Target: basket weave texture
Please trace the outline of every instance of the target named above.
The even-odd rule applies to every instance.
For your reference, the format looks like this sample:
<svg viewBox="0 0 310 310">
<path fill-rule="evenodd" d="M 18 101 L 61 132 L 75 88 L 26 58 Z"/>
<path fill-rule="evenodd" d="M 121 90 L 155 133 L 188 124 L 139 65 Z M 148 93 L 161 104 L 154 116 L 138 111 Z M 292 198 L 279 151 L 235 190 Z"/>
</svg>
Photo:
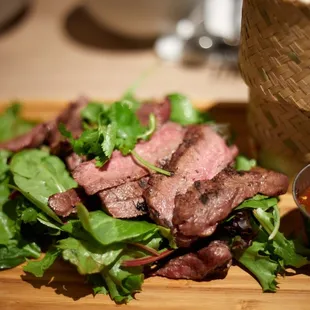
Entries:
<svg viewBox="0 0 310 310">
<path fill-rule="evenodd" d="M 251 133 L 259 148 L 270 149 L 271 151 L 304 163 L 310 161 L 310 32 L 310 7 L 298 1 L 282 0 L 244 0 L 240 50 L 239 61 L 241 74 L 250 89 L 250 99 L 248 121 Z"/>
</svg>

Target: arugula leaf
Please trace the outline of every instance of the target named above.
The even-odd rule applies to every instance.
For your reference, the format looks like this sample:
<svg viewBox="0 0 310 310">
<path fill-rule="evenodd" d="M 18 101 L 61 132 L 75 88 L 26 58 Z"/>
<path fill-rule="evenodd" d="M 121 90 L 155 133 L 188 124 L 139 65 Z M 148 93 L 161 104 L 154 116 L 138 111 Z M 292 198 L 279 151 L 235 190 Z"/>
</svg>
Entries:
<svg viewBox="0 0 310 310">
<path fill-rule="evenodd" d="M 53 264 L 57 258 L 60 254 L 60 250 L 56 248 L 52 248 L 48 250 L 48 251 L 42 259 L 38 261 L 28 261 L 27 266 L 26 264 L 23 268 L 24 271 L 32 274 L 37 277 L 42 277 L 47 269 L 49 269 Z"/>
<path fill-rule="evenodd" d="M 152 223 L 144 221 L 137 221 L 118 219 L 112 217 L 108 215 L 102 211 L 98 211 L 88 212 L 84 206 L 80 204 L 77 208 L 78 212 L 78 216 L 85 230 L 89 232 L 95 239 L 103 245 L 109 245 L 118 242 L 136 242 L 148 239 L 149 237 L 154 235 L 158 230 L 158 226 Z"/>
<path fill-rule="evenodd" d="M 23 134 L 27 132 L 32 128 L 34 127 L 35 123 L 30 121 L 23 120 L 20 116 L 20 111 L 21 107 L 20 103 L 16 102 L 13 102 L 0 117 L 0 141 L 5 141 L 11 139 L 15 137 Z"/>
<path fill-rule="evenodd" d="M 212 120 L 210 116 L 207 112 L 201 112 L 195 109 L 192 104 L 188 97 L 178 93 L 174 93 L 167 96 L 167 97 L 171 104 L 171 113 L 170 117 L 171 121 L 178 123 L 185 126 L 186 125 L 197 124 L 211 122 Z"/>
<path fill-rule="evenodd" d="M 10 165 L 10 169 L 13 175 L 13 179 L 19 191 L 28 199 L 42 211 L 59 223 L 61 223 L 61 221 L 58 217 L 48 206 L 48 198 L 52 195 L 59 192 L 63 192 L 69 189 L 77 186 L 77 183 L 72 179 L 67 171 L 63 162 L 57 157 L 40 150 L 25 150 L 18 153 L 13 156 Z"/>
</svg>

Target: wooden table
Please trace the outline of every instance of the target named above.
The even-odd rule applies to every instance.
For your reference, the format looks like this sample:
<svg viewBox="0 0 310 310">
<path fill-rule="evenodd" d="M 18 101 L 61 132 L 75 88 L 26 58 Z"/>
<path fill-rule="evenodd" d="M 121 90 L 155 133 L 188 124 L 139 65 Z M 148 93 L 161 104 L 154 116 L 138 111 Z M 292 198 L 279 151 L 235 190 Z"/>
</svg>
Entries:
<svg viewBox="0 0 310 310">
<path fill-rule="evenodd" d="M 260 286 L 253 277 L 239 267 L 235 266 L 230 269 L 227 277 L 223 280 L 216 280 L 209 282 L 197 282 L 182 280 L 170 280 L 157 277 L 148 279 L 144 283 L 142 293 L 136 294 L 136 299 L 122 308 L 139 309 L 174 309 L 178 310 L 182 309 L 255 310 L 310 310 L 310 268 L 304 268 L 299 274 L 279 279 L 279 288 L 277 293 L 262 293 Z M 36 278 L 24 274 L 21 267 L 0 272 L 0 310 L 6 310 L 29 309 L 34 310 L 49 309 L 110 309 L 118 307 L 107 296 L 99 295 L 94 298 L 91 294 L 91 289 L 84 282 L 84 278 L 78 275 L 75 269 L 65 262 L 57 262 L 51 270 L 47 272 L 43 278 Z M 211 112 L 217 121 L 224 122 L 230 121 L 237 134 L 237 143 L 243 153 L 247 152 L 248 133 L 245 126 L 245 104 L 219 104 L 214 106 L 200 101 L 199 106 L 210 107 Z M 282 215 L 281 230 L 289 234 L 295 231 L 299 231 L 302 226 L 301 216 L 294 203 L 291 194 L 287 194 L 281 197 L 280 207 Z M 45 101 L 28 103 L 25 109 L 25 115 L 34 118 L 50 119 L 64 103 L 57 103 L 49 104 Z"/>
<path fill-rule="evenodd" d="M 137 48 L 130 42 L 118 39 L 107 31 L 98 27 L 83 8 L 84 0 L 49 1 L 39 0 L 32 0 L 30 9 L 27 15 L 9 31 L 0 34 L 0 100 L 19 99 L 43 99 L 69 100 L 81 94 L 86 94 L 93 98 L 117 98 L 125 90 L 140 76 L 142 72 L 151 67 L 155 68 L 137 92 L 142 97 L 162 96 L 170 92 L 181 91 L 195 99 L 204 98 L 210 100 L 241 101 L 247 101 L 247 89 L 241 78 L 224 71 L 219 72 L 207 66 L 189 67 L 167 63 L 161 63 L 155 55 L 151 45 L 141 46 Z"/>
</svg>

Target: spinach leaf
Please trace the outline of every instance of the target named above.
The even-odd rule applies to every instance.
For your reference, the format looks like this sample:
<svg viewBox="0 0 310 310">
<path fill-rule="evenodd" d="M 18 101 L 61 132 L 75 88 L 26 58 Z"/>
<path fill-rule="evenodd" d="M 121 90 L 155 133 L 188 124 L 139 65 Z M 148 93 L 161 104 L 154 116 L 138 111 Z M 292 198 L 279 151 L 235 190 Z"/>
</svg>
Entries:
<svg viewBox="0 0 310 310">
<path fill-rule="evenodd" d="M 77 183 L 71 178 L 62 161 L 58 157 L 50 155 L 44 151 L 38 150 L 25 150 L 18 153 L 13 156 L 10 165 L 10 169 L 13 175 L 13 179 L 19 191 L 28 199 L 41 210 L 56 221 L 62 223 L 58 217 L 48 206 L 48 197 L 59 192 L 63 192 L 69 189 L 77 186 Z"/>
<path fill-rule="evenodd" d="M 117 256 L 121 253 L 123 246 L 122 244 L 116 244 L 105 247 L 96 242 L 92 242 L 80 240 L 70 237 L 69 238 L 60 240 L 57 247 L 62 250 L 62 256 L 64 260 L 68 261 L 76 266 L 79 273 L 84 275 L 87 274 L 91 274 L 100 272 L 104 267 L 110 265 L 116 260 Z"/>
<path fill-rule="evenodd" d="M 82 204 L 77 207 L 78 211 L 78 215 L 85 230 L 89 232 L 95 239 L 103 245 L 108 245 L 119 242 L 136 242 L 145 240 L 154 235 L 159 230 L 157 225 L 144 221 L 139 221 L 123 220 L 114 218 L 108 215 L 102 211 L 98 211 L 88 212 L 86 208 Z"/>
<path fill-rule="evenodd" d="M 170 117 L 171 121 L 178 123 L 185 126 L 186 125 L 197 124 L 211 122 L 212 120 L 210 116 L 207 112 L 201 112 L 195 109 L 192 104 L 188 97 L 178 93 L 174 93 L 167 96 L 168 100 L 170 101 L 171 107 L 171 113 Z"/>
<path fill-rule="evenodd" d="M 38 261 L 28 261 L 27 266 L 26 264 L 23 268 L 24 271 L 32 274 L 37 277 L 42 277 L 47 269 L 49 269 L 53 264 L 57 258 L 60 254 L 60 250 L 56 248 L 52 248 L 48 250 L 48 251 L 42 259 Z"/>
</svg>

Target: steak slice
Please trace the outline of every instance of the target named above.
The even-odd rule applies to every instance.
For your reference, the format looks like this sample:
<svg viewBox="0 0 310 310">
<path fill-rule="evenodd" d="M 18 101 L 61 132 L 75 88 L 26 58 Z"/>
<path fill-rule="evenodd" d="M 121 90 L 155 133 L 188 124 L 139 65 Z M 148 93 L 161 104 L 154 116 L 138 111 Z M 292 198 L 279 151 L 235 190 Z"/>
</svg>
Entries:
<svg viewBox="0 0 310 310">
<path fill-rule="evenodd" d="M 130 155 L 124 156 L 118 151 L 114 151 L 110 160 L 101 168 L 96 167 L 94 160 L 85 162 L 79 165 L 73 172 L 73 176 L 79 185 L 83 187 L 88 195 L 92 195 L 100 191 L 120 185 L 126 182 L 137 180 L 142 177 L 147 176 L 150 172 L 145 168 L 139 165 Z M 184 130 L 180 125 L 170 122 L 168 122 L 158 129 L 149 141 L 137 144 L 135 151 L 144 159 L 153 164 L 162 164 L 162 161 L 168 160 L 183 140 Z"/>
<path fill-rule="evenodd" d="M 171 107 L 169 102 L 166 98 L 163 102 L 159 103 L 146 103 L 142 105 L 140 109 L 136 113 L 139 120 L 144 126 L 148 125 L 149 121 L 149 118 L 150 114 L 154 114 L 155 117 L 157 121 L 157 127 L 161 126 L 163 124 L 169 120 L 171 111 Z"/>
<path fill-rule="evenodd" d="M 228 147 L 223 139 L 214 131 L 209 126 L 203 125 L 189 127 L 185 135 L 184 140 L 172 157 L 170 161 L 164 168 L 169 171 L 173 172 L 173 176 L 169 177 L 157 174 L 152 175 L 149 182 L 149 186 L 143 194 L 149 208 L 150 214 L 152 218 L 157 224 L 172 228 L 172 219 L 174 207 L 174 199 L 177 194 L 185 193 L 188 188 L 197 180 L 206 180 L 211 179 L 229 164 L 234 158 L 237 153 L 236 146 Z"/>
<path fill-rule="evenodd" d="M 64 192 L 58 193 L 55 194 L 49 197 L 48 202 L 49 207 L 59 216 L 63 217 L 67 217 L 68 216 L 72 213 L 76 213 L 76 208 L 75 208 L 78 203 L 80 203 L 85 200 L 85 195 L 81 189 L 76 188 L 72 188 Z"/>
<path fill-rule="evenodd" d="M 6 141 L 0 143 L 0 149 L 3 149 L 8 150 L 12 152 L 16 152 L 29 148 L 35 148 L 41 145 L 42 145 L 45 140 L 48 133 L 48 128 L 46 124 L 39 124 L 26 133 L 10 140 Z"/>
<path fill-rule="evenodd" d="M 128 182 L 113 188 L 109 189 L 99 192 L 99 196 L 103 205 L 104 209 L 112 216 L 116 218 L 133 218 L 139 216 L 145 215 L 147 212 L 147 207 L 144 200 L 142 196 L 143 190 L 147 187 L 148 178 L 146 177 L 136 181 Z"/>
<path fill-rule="evenodd" d="M 28 132 L 22 135 L 5 142 L 0 143 L 0 149 L 4 149 L 9 150 L 13 152 L 17 152 L 29 148 L 35 148 L 40 146 L 45 143 L 49 145 L 53 154 L 58 153 L 64 147 L 61 147 L 60 142 L 63 141 L 62 137 L 58 129 L 58 125 L 61 123 L 65 124 L 68 130 L 73 132 L 73 135 L 76 136 L 80 134 L 82 130 L 82 126 L 81 121 L 80 112 L 83 107 L 87 105 L 87 100 L 84 98 L 80 98 L 75 102 L 71 103 L 68 107 L 61 112 L 57 118 L 51 121 L 37 125 Z"/>
<path fill-rule="evenodd" d="M 154 275 L 175 279 L 179 279 L 202 280 L 209 276 L 215 275 L 221 278 L 225 277 L 232 263 L 232 255 L 228 246 L 223 241 L 212 241 L 209 245 L 201 249 L 196 253 L 189 253 L 169 260 L 163 267 L 156 271 Z"/>
<path fill-rule="evenodd" d="M 48 123 L 47 124 L 49 129 L 49 133 L 47 139 L 47 143 L 50 147 L 53 154 L 58 154 L 62 152 L 65 146 L 67 152 L 71 150 L 71 146 L 67 143 L 63 143 L 65 140 L 61 134 L 58 129 L 59 124 L 64 124 L 67 130 L 71 132 L 74 138 L 77 138 L 81 134 L 83 130 L 82 125 L 81 110 L 88 105 L 88 100 L 84 97 L 80 97 L 79 99 L 71 103 L 60 113 L 56 119 Z"/>
<path fill-rule="evenodd" d="M 176 233 L 178 245 L 182 246 L 186 246 L 198 237 L 206 237 L 211 235 L 215 230 L 218 223 L 226 218 L 234 208 L 246 199 L 250 198 L 259 193 L 268 196 L 277 196 L 286 193 L 289 183 L 287 176 L 280 173 L 263 169 L 262 168 L 239 172 L 229 166 L 211 180 L 201 181 L 196 182 L 190 187 L 186 193 L 177 195 L 175 199 L 175 207 L 173 217 L 174 232 Z"/>
<path fill-rule="evenodd" d="M 71 153 L 71 154 L 65 157 L 65 162 L 69 170 L 72 171 L 79 165 L 86 160 L 84 156 L 81 156 L 75 153 Z"/>
</svg>

